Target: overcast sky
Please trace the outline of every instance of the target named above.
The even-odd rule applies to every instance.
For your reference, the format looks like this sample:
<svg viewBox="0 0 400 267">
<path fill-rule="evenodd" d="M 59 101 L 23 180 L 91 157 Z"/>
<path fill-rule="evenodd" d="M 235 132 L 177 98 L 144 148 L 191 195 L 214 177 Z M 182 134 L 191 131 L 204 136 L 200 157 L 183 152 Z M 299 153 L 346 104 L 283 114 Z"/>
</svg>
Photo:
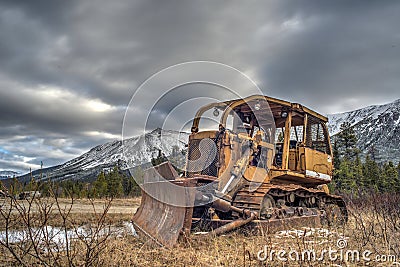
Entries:
<svg viewBox="0 0 400 267">
<path fill-rule="evenodd" d="M 101 0 L 65 1 L 18 1 L 0 1 L 0 168 L 26 172 L 39 167 L 42 160 L 45 167 L 64 162 L 81 154 L 97 144 L 120 138 L 123 115 L 132 95 L 140 84 L 153 74 L 171 65 L 192 60 L 209 60 L 223 63 L 243 71 L 255 81 L 266 95 L 301 103 L 325 114 L 347 111 L 373 104 L 383 104 L 400 98 L 400 1 L 166 1 L 132 0 L 112 1 Z"/>
</svg>

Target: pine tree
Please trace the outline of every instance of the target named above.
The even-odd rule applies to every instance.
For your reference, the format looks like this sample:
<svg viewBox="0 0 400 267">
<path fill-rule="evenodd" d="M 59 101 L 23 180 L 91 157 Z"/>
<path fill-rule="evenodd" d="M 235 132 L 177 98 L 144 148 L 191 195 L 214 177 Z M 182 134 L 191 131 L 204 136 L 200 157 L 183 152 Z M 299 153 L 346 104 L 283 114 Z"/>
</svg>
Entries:
<svg viewBox="0 0 400 267">
<path fill-rule="evenodd" d="M 340 131 L 337 135 L 336 137 L 337 143 L 337 148 L 341 155 L 345 158 L 350 160 L 355 159 L 355 158 L 359 152 L 357 148 L 356 149 L 357 138 L 353 128 L 349 122 L 343 122 L 340 127 Z"/>
<path fill-rule="evenodd" d="M 42 196 L 46 196 L 46 197 L 50 196 L 53 188 L 53 183 L 49 181 L 47 181 L 40 183 L 39 188 L 39 189 Z"/>
<path fill-rule="evenodd" d="M 109 197 L 119 197 L 123 195 L 124 189 L 123 191 L 122 181 L 122 177 L 119 173 L 119 171 L 117 166 L 115 166 L 113 170 L 109 173 L 107 175 L 107 192 Z"/>
<path fill-rule="evenodd" d="M 377 163 L 369 158 L 369 156 L 367 156 L 364 165 L 363 169 L 364 181 L 364 186 L 365 186 L 372 189 L 378 190 L 379 188 L 379 182 L 381 174 L 380 168 L 379 167 Z"/>
<path fill-rule="evenodd" d="M 356 179 L 355 178 L 354 174 L 353 163 L 349 160 L 345 158 L 341 161 L 339 168 L 336 170 L 335 179 L 336 189 L 343 191 L 354 191 L 357 187 Z"/>
<path fill-rule="evenodd" d="M 139 184 L 143 184 L 144 180 L 144 173 L 143 169 L 140 166 L 135 168 L 133 175 L 129 177 L 129 183 L 132 187 L 128 195 L 132 196 L 136 196 L 140 195 L 141 191 Z"/>
<path fill-rule="evenodd" d="M 391 161 L 385 164 L 384 163 L 383 170 L 382 185 L 383 191 L 388 192 L 394 192 L 399 191 L 398 188 L 398 172 L 396 166 Z"/>
<path fill-rule="evenodd" d="M 334 168 L 337 169 L 340 167 L 340 152 L 339 152 L 336 138 L 334 138 L 333 143 L 333 158 Z"/>
<path fill-rule="evenodd" d="M 84 186 L 83 182 L 79 181 L 67 180 L 62 182 L 61 181 L 60 185 L 62 189 L 62 196 L 65 197 L 76 197 L 81 198 L 85 196 L 86 196 L 86 192 L 84 190 Z"/>
<path fill-rule="evenodd" d="M 400 161 L 397 166 L 397 176 L 395 188 L 396 192 L 400 193 Z"/>
<path fill-rule="evenodd" d="M 132 176 L 124 176 L 123 182 L 124 194 L 126 196 L 135 196 L 139 195 L 140 191 L 140 189 L 135 180 Z"/>
<path fill-rule="evenodd" d="M 101 198 L 106 196 L 107 194 L 107 181 L 104 172 L 102 171 L 98 176 L 95 182 L 94 182 L 92 190 L 95 197 L 99 197 Z"/>
<path fill-rule="evenodd" d="M 338 190 L 353 191 L 362 187 L 363 187 L 364 183 L 363 170 L 361 161 L 358 155 L 359 153 L 356 147 L 357 139 L 354 130 L 349 122 L 343 122 L 340 127 L 340 132 L 334 137 L 333 141 L 333 145 L 334 167 L 335 167 L 334 176 L 335 183 Z"/>
<path fill-rule="evenodd" d="M 398 178 L 400 182 L 400 161 L 397 166 Z"/>
<path fill-rule="evenodd" d="M 21 183 L 20 183 L 16 177 L 15 176 L 12 180 L 10 187 L 10 194 L 15 196 L 19 194 L 23 191 Z"/>
<path fill-rule="evenodd" d="M 24 190 L 27 191 L 36 191 L 38 189 L 38 185 L 34 178 L 32 177 L 29 183 L 25 186 Z"/>
<path fill-rule="evenodd" d="M 360 158 L 357 154 L 356 157 L 356 158 L 353 163 L 353 179 L 355 180 L 355 184 L 358 190 L 359 189 L 363 189 L 365 185 L 364 184 L 364 183 L 363 165 Z"/>
</svg>

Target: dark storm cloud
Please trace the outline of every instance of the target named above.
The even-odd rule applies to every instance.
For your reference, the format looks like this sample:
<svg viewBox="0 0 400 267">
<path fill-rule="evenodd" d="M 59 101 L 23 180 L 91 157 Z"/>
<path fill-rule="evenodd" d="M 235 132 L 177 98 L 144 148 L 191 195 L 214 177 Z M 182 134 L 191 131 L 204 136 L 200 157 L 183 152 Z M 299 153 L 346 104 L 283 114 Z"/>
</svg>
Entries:
<svg viewBox="0 0 400 267">
<path fill-rule="evenodd" d="M 293 21 L 293 28 L 297 28 L 298 33 L 282 37 L 286 39 L 277 50 L 276 56 L 269 57 L 263 65 L 263 75 L 269 78 L 267 82 L 274 92 L 282 96 L 290 96 L 291 100 L 302 101 L 325 112 L 336 112 L 364 106 L 370 104 L 387 102 L 399 97 L 398 85 L 400 81 L 400 76 L 396 74 L 399 68 L 400 36 L 397 29 L 399 18 L 396 14 L 399 9 L 399 2 L 364 2 L 345 1 L 337 3 L 333 6 L 309 9 L 305 7 L 299 7 Z"/>
<path fill-rule="evenodd" d="M 235 67 L 254 78 L 266 94 L 302 103 L 325 113 L 338 112 L 372 104 L 388 102 L 399 97 L 400 35 L 398 30 L 400 2 L 396 1 L 152 1 L 145 0 L 139 1 L 13 1 L 0 1 L 0 129 L 0 147 L 6 147 L 10 154 L 0 162 L 0 169 L 18 163 L 20 167 L 45 160 L 52 163 L 60 163 L 81 153 L 96 144 L 115 138 L 120 134 L 124 110 L 136 88 L 151 75 L 168 66 L 189 60 L 208 60 L 222 62 Z M 161 102 L 157 108 L 157 114 L 161 119 L 171 110 L 171 106 Z M 191 111 L 175 115 L 175 121 L 184 120 L 191 116 Z M 173 100 L 184 99 L 185 94 Z"/>
</svg>

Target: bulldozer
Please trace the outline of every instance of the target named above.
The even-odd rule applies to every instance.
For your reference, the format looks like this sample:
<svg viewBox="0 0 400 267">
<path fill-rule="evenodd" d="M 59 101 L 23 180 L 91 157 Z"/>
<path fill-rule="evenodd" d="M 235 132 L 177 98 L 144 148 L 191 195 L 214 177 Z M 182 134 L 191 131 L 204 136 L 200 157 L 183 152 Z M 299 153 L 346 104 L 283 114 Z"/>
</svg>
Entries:
<svg viewBox="0 0 400 267">
<path fill-rule="evenodd" d="M 173 164 L 168 161 L 147 170 L 141 183 L 142 193 L 141 204 L 134 215 L 132 222 L 140 236 L 153 241 L 161 246 L 172 247 L 182 238 L 188 237 L 193 231 L 215 235 L 222 234 L 243 227 L 252 231 L 275 231 L 283 227 L 317 226 L 323 224 L 344 223 L 347 219 L 347 209 L 342 197 L 330 194 L 327 184 L 331 182 L 333 170 L 333 157 L 326 117 L 302 105 L 262 95 L 254 95 L 246 98 L 208 104 L 198 110 L 192 122 L 191 133 L 188 138 L 185 167 L 180 176 Z M 210 113 L 216 118 L 210 120 L 204 115 Z"/>
</svg>

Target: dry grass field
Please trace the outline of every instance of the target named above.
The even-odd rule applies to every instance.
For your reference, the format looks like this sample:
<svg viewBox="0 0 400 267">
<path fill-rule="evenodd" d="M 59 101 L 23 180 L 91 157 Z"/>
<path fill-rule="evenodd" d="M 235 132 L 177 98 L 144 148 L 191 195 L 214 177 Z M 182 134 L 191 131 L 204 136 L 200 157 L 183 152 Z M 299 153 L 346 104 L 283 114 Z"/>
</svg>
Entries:
<svg viewBox="0 0 400 267">
<path fill-rule="evenodd" d="M 0 266 L 217 266 L 397 266 L 396 261 L 400 260 L 400 202 L 398 196 L 374 196 L 363 199 L 348 199 L 350 214 L 349 222 L 343 226 L 325 226 L 321 228 L 312 228 L 288 229 L 284 231 L 254 236 L 243 230 L 216 237 L 200 235 L 191 235 L 186 242 L 180 242 L 174 249 L 159 248 L 150 243 L 136 238 L 129 227 L 129 221 L 140 202 L 140 198 L 132 199 L 94 200 L 82 199 L 77 200 L 44 198 L 32 201 L 13 201 L 1 200 Z M 64 239 L 55 241 L 47 226 L 52 226 L 66 234 Z M 17 232 L 25 232 L 18 242 L 6 238 L 6 230 L 10 237 Z"/>
<path fill-rule="evenodd" d="M 95 215 L 103 213 L 109 201 L 101 199 L 75 199 L 59 198 L 58 201 L 61 211 L 66 211 L 70 208 L 68 220 L 78 225 L 81 225 L 86 223 L 95 222 L 97 218 Z M 49 213 L 49 225 L 56 226 L 61 226 L 62 222 L 59 210 L 53 198 L 42 198 L 38 201 L 34 201 L 30 204 L 30 200 L 17 200 L 12 204 L 14 205 L 11 209 L 11 216 L 20 217 L 22 208 L 27 212 L 30 207 L 30 211 L 33 215 L 42 212 L 44 206 L 51 206 Z M 139 205 L 140 205 L 140 197 L 135 198 L 121 199 L 113 199 L 109 208 L 107 211 L 107 219 L 108 223 L 116 223 L 124 221 L 129 221 Z M 12 202 L 0 199 L 0 205 L 2 210 L 4 211 L 9 209 Z M 5 225 L 3 216 L 0 216 L 0 230 L 4 230 Z M 14 226 L 18 228 L 18 224 Z M 22 228 L 23 224 L 20 225 Z"/>
</svg>

